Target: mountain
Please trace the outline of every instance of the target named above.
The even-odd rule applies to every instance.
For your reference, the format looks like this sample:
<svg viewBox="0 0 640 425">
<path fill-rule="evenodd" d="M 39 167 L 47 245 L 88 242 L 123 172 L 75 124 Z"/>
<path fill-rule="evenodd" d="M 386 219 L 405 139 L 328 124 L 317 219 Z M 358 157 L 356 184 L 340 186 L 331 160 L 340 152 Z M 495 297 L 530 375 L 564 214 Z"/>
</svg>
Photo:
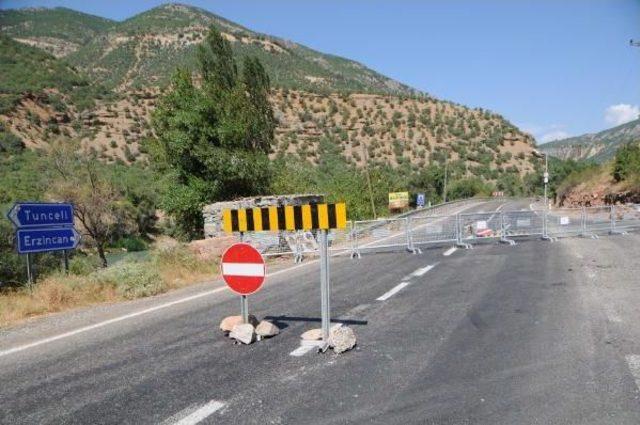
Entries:
<svg viewBox="0 0 640 425">
<path fill-rule="evenodd" d="M 263 62 L 274 87 L 271 99 L 278 124 L 272 155 L 290 153 L 317 164 L 321 142 L 331 141 L 349 162 L 363 167 L 366 160 L 393 166 L 409 164 L 415 167 L 448 159 L 452 169 L 493 180 L 503 173 L 525 174 L 534 171 L 533 140 L 499 115 L 479 108 L 473 109 L 431 97 L 375 72 L 354 61 L 318 52 L 293 42 L 254 32 L 202 9 L 169 3 L 119 22 L 112 21 L 66 9 L 38 9 L 8 10 L 0 12 L 0 30 L 12 38 L 13 46 L 6 65 L 11 72 L 0 74 L 0 93 L 14 96 L 13 106 L 0 112 L 0 122 L 30 148 L 45 147 L 52 138 L 63 136 L 80 138 L 86 149 L 93 151 L 106 161 L 132 162 L 146 159 L 142 140 L 153 135 L 149 117 L 176 67 L 194 67 L 196 47 L 203 39 L 210 26 L 217 27 L 230 42 L 237 57 L 256 56 Z M 28 68 L 19 64 L 24 53 L 32 54 L 38 50 L 54 70 L 48 73 L 37 72 L 38 60 L 31 61 Z M 32 47 L 15 48 L 16 41 L 46 48 L 52 55 Z"/>
<path fill-rule="evenodd" d="M 583 135 L 547 143 L 539 146 L 540 151 L 546 152 L 550 155 L 563 159 L 586 160 L 593 160 L 597 162 L 605 162 L 613 158 L 618 148 L 627 143 L 640 140 L 640 118 L 630 122 L 596 133 Z"/>
<path fill-rule="evenodd" d="M 132 87 L 137 89 L 151 85 L 165 85 L 177 66 L 187 67 L 194 64 L 196 45 L 202 41 L 210 26 L 216 27 L 232 44 L 235 54 L 240 57 L 251 55 L 259 58 L 268 70 L 274 84 L 293 89 L 332 92 L 338 91 L 382 93 L 411 96 L 415 90 L 369 69 L 354 61 L 318 52 L 293 42 L 251 31 L 205 10 L 178 4 L 167 4 L 137 15 L 122 22 L 116 22 L 64 9 L 35 9 L 3 11 L 0 15 L 2 31 L 20 41 L 48 48 L 84 71 L 93 79 L 109 87 L 121 90 Z"/>
<path fill-rule="evenodd" d="M 64 57 L 77 50 L 81 47 L 116 23 L 115 21 L 59 7 L 54 9 L 40 8 L 28 8 L 16 10 L 0 10 L 1 31 L 18 41 L 38 47 L 57 57 Z"/>
</svg>

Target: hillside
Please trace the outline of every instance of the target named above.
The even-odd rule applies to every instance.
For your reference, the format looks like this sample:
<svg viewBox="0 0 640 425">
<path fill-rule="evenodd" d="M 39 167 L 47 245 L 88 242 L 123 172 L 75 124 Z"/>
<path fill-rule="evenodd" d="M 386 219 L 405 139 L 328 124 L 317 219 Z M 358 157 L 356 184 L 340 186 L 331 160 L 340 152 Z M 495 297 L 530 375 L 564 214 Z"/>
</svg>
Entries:
<svg viewBox="0 0 640 425">
<path fill-rule="evenodd" d="M 57 57 L 64 57 L 75 51 L 114 24 L 115 21 L 59 7 L 54 9 L 38 8 L 28 8 L 16 10 L 0 10 L 0 20 L 2 32 L 23 43 L 38 47 Z"/>
<path fill-rule="evenodd" d="M 477 175 L 493 181 L 502 172 L 524 174 L 533 171 L 533 140 L 498 115 L 481 109 L 472 109 L 422 95 L 355 62 L 314 51 L 298 44 L 253 32 L 201 9 L 179 5 L 164 5 L 118 23 L 64 9 L 44 9 L 2 12 L 2 30 L 21 39 L 48 36 L 72 43 L 78 48 L 58 59 L 37 49 L 21 45 L 10 54 L 18 58 L 6 63 L 11 72 L 0 76 L 0 88 L 18 81 L 24 69 L 33 70 L 33 81 L 11 91 L 15 95 L 21 94 L 14 107 L 3 114 L 5 126 L 31 148 L 43 147 L 54 138 L 64 136 L 80 138 L 86 149 L 94 152 L 107 162 L 145 160 L 144 138 L 152 136 L 150 121 L 151 114 L 168 78 L 177 66 L 193 66 L 195 49 L 210 25 L 216 26 L 231 43 L 236 56 L 255 55 L 263 61 L 275 87 L 271 98 L 278 124 L 271 156 L 288 153 L 317 164 L 321 140 L 329 140 L 341 151 L 348 162 L 362 167 L 366 158 L 378 164 L 423 166 L 431 162 L 442 162 L 447 158 L 459 175 Z M 18 60 L 37 51 L 58 69 L 49 73 L 64 82 L 37 73 L 39 58 L 19 67 Z M 90 80 L 95 106 L 79 101 L 76 91 Z M 85 37 L 68 30 L 68 17 L 73 17 L 90 36 Z M 31 33 L 37 22 L 48 22 L 50 34 L 40 29 Z"/>
<path fill-rule="evenodd" d="M 561 159 L 565 159 L 584 160 L 588 159 L 601 163 L 612 159 L 617 149 L 623 145 L 640 139 L 640 118 L 625 124 L 593 134 L 587 134 L 544 144 L 539 147 L 541 150 Z"/>
<path fill-rule="evenodd" d="M 318 52 L 293 42 L 251 31 L 205 10 L 178 4 L 167 4 L 137 15 L 122 22 L 115 22 L 64 9 L 36 9 L 3 11 L 0 17 L 2 31 L 21 41 L 51 49 L 85 72 L 94 80 L 121 91 L 130 88 L 138 89 L 152 85 L 164 86 L 177 66 L 191 66 L 195 59 L 195 46 L 202 41 L 209 27 L 214 26 L 230 40 L 237 56 L 242 57 L 249 55 L 257 56 L 266 67 L 275 85 L 295 89 L 330 92 L 341 91 L 382 93 L 411 95 L 414 90 L 350 60 Z M 77 31 L 70 30 L 77 25 Z"/>
</svg>

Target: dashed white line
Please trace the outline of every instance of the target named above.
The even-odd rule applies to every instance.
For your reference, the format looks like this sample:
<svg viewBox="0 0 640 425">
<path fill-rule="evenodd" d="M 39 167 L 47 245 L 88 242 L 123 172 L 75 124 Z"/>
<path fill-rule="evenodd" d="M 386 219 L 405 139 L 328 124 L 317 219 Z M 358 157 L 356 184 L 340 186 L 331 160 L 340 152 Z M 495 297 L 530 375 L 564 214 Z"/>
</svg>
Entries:
<svg viewBox="0 0 640 425">
<path fill-rule="evenodd" d="M 410 284 L 410 282 L 402 282 L 384 294 L 378 298 L 377 297 L 377 301 L 384 301 L 391 297 Z"/>
<path fill-rule="evenodd" d="M 634 378 L 637 388 L 640 389 L 640 355 L 627 355 L 625 357 L 628 367 L 632 374 Z"/>
<path fill-rule="evenodd" d="M 300 346 L 290 353 L 291 356 L 300 357 L 306 354 L 314 348 L 316 347 L 311 346 L 306 346 L 302 345 Z"/>
<path fill-rule="evenodd" d="M 201 407 L 190 413 L 178 421 L 173 424 L 176 425 L 193 425 L 197 424 L 205 419 L 226 405 L 218 400 L 212 400 L 207 403 Z M 193 408 L 189 408 L 187 411 L 191 410 Z"/>
<path fill-rule="evenodd" d="M 443 256 L 449 256 L 454 253 L 457 249 L 457 247 L 453 246 L 455 247 L 452 247 L 443 253 Z"/>
<path fill-rule="evenodd" d="M 435 267 L 435 263 L 434 265 L 430 265 L 423 268 L 418 269 L 411 274 L 411 276 L 416 277 L 420 277 L 427 273 L 429 271 L 434 267 Z"/>
</svg>

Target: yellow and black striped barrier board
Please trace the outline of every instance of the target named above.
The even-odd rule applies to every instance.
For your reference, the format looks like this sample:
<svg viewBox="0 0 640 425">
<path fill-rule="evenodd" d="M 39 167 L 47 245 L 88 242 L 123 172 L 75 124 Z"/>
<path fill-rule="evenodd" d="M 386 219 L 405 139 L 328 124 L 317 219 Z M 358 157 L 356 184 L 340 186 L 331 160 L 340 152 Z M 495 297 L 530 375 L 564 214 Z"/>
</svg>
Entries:
<svg viewBox="0 0 640 425">
<path fill-rule="evenodd" d="M 344 229 L 346 225 L 346 203 L 324 204 L 273 206 L 260 208 L 230 209 L 223 210 L 223 230 L 228 233 L 237 232 L 264 231 L 330 229 Z"/>
</svg>

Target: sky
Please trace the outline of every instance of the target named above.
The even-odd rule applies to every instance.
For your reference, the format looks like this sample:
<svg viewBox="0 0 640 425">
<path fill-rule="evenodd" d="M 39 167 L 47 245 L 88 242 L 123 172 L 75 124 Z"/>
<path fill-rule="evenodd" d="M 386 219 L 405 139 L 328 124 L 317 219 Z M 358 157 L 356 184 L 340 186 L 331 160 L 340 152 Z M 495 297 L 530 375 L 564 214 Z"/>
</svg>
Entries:
<svg viewBox="0 0 640 425">
<path fill-rule="evenodd" d="M 483 107 L 501 114 L 520 128 L 534 135 L 539 143 L 606 129 L 637 118 L 640 111 L 640 47 L 630 47 L 629 39 L 640 39 L 640 0 L 350 0 L 267 0 L 199 1 L 182 0 L 181 2 L 204 8 L 253 30 L 289 39 L 320 51 L 356 60 L 379 72 L 439 98 L 474 107 Z M 150 0 L 121 0 L 99 1 L 75 0 L 0 0 L 0 8 L 41 6 L 50 7 L 61 6 L 117 20 L 121 20 L 165 2 Z"/>
</svg>

